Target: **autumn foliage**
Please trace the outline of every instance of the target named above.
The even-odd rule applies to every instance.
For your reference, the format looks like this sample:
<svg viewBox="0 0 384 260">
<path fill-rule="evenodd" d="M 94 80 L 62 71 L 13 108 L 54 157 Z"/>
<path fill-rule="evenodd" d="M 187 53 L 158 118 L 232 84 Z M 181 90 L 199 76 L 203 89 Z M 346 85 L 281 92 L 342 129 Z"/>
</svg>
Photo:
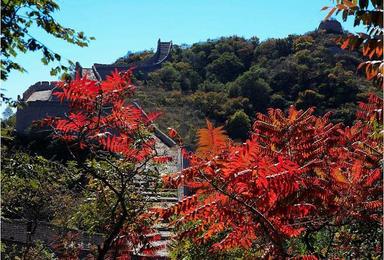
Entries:
<svg viewBox="0 0 384 260">
<path fill-rule="evenodd" d="M 106 207 L 110 209 L 108 223 L 104 223 L 102 227 L 105 237 L 103 244 L 98 246 L 97 259 L 114 259 L 117 255 L 129 260 L 132 253 L 151 254 L 162 247 L 152 244 L 160 239 L 157 232 L 152 228 L 155 214 L 145 210 L 148 206 L 134 185 L 133 179 L 137 177 L 144 182 L 149 174 L 156 174 L 156 171 L 149 167 L 150 163 L 159 164 L 168 162 L 173 159 L 156 152 L 152 123 L 159 114 L 155 113 L 146 114 L 134 103 L 128 102 L 136 90 L 131 81 L 132 70 L 121 73 L 115 71 L 104 81 L 98 81 L 79 76 L 69 81 L 58 82 L 54 94 L 57 98 L 68 105 L 70 111 L 63 117 L 54 117 L 46 118 L 42 123 L 51 127 L 53 131 L 53 137 L 65 142 L 72 157 L 84 171 L 91 182 L 98 183 L 92 186 L 92 192 L 97 193 L 95 197 L 102 197 Z M 85 151 L 86 157 L 79 156 L 81 151 Z"/>
<path fill-rule="evenodd" d="M 131 103 L 127 103 L 127 99 L 133 96 L 136 87 L 131 82 L 131 77 L 132 71 L 128 71 L 122 74 L 117 71 L 108 76 L 106 80 L 101 82 L 83 77 L 79 77 L 69 82 L 62 81 L 57 84 L 58 91 L 54 94 L 63 102 L 67 102 L 70 107 L 69 114 L 64 118 L 49 118 L 45 119 L 44 123 L 49 125 L 55 130 L 55 137 L 59 138 L 67 142 L 73 142 L 82 149 L 86 148 L 95 151 L 102 150 L 123 155 L 125 159 L 133 162 L 142 160 L 153 154 L 154 140 L 145 131 L 146 129 L 158 115 L 158 113 L 145 114 L 140 108 Z"/>
<path fill-rule="evenodd" d="M 197 194 L 186 198 L 178 204 L 163 212 L 165 218 L 175 214 L 180 216 L 172 223 L 178 226 L 189 223 L 195 223 L 178 234 L 182 238 L 191 237 L 196 243 L 203 243 L 216 236 L 223 237 L 212 246 L 212 250 L 227 250 L 240 247 L 248 249 L 256 247 L 263 256 L 289 256 L 289 249 L 286 245 L 286 241 L 294 237 L 302 237 L 311 231 L 318 230 L 328 225 L 341 226 L 359 222 L 381 224 L 382 192 L 382 177 L 381 173 L 382 143 L 373 126 L 365 121 L 357 121 L 352 127 L 345 127 L 341 124 L 334 124 L 329 121 L 330 113 L 320 117 L 313 115 L 314 107 L 303 111 L 291 107 L 287 113 L 277 109 L 269 109 L 267 114 L 258 114 L 254 123 L 251 138 L 242 144 L 213 141 L 228 139 L 220 129 L 216 129 L 209 123 L 208 128 L 201 131 L 199 144 L 203 144 L 204 155 L 198 152 L 189 156 L 191 166 L 168 180 L 171 185 L 184 185 L 195 188 Z M 370 118 L 381 125 L 381 111 L 371 109 L 373 101 L 382 104 L 382 100 L 372 96 L 368 104 L 359 104 L 362 110 L 358 113 L 362 119 Z M 307 248 L 311 254 L 311 248 L 309 244 Z"/>
<path fill-rule="evenodd" d="M 256 257 L 292 257 L 296 259 L 312 259 L 347 256 L 357 258 L 380 256 L 382 251 L 382 241 L 373 235 L 382 232 L 382 165 L 383 147 L 382 143 L 383 99 L 371 93 L 367 103 L 361 102 L 353 125 L 334 124 L 330 120 L 331 113 L 320 116 L 314 116 L 315 109 L 299 110 L 292 106 L 287 112 L 276 109 L 269 109 L 267 114 L 257 113 L 250 139 L 242 144 L 230 143 L 221 128 L 214 128 L 209 121 L 206 129 L 200 131 L 199 147 L 196 154 L 189 154 L 190 167 L 164 180 L 170 185 L 185 185 L 195 190 L 195 195 L 183 199 L 179 204 L 163 211 L 163 218 L 169 218 L 179 231 L 179 239 L 189 238 L 201 245 L 213 240 L 211 251 L 222 251 L 240 248 L 256 250 Z M 345 39 L 340 39 L 342 49 L 360 50 L 369 60 L 361 64 L 358 69 L 365 68 L 366 77 L 381 86 L 383 82 L 382 41 L 383 15 L 383 1 L 358 0 L 354 1 L 338 0 L 336 6 L 322 8 L 331 10 L 325 19 L 342 12 L 344 22 L 350 15 L 354 17 L 355 27 L 361 23 L 367 26 L 367 33 L 351 34 Z M 313 241 L 314 235 L 329 233 L 328 242 L 319 249 L 318 241 Z M 294 241 L 301 241 L 305 249 L 295 250 Z M 172 221 L 174 215 L 179 216 Z"/>
<path fill-rule="evenodd" d="M 179 239 L 189 238 L 199 245 L 212 241 L 211 251 L 225 251 L 239 248 L 255 250 L 258 257 L 301 257 L 305 259 L 328 258 L 331 251 L 349 251 L 355 259 L 366 256 L 362 249 L 351 242 L 353 234 L 347 230 L 358 229 L 363 225 L 368 225 L 369 233 L 381 228 L 383 203 L 382 188 L 382 147 L 383 100 L 372 93 L 367 103 L 361 102 L 353 125 L 334 124 L 330 120 L 331 112 L 319 117 L 314 114 L 315 108 L 299 110 L 292 106 L 286 111 L 270 108 L 266 114 L 258 113 L 248 140 L 241 144 L 231 141 L 226 135 L 222 127 L 215 128 L 211 122 L 207 121 L 207 128 L 200 130 L 197 153 L 183 153 L 189 159 L 189 167 L 164 179 L 168 186 L 186 186 L 194 190 L 194 195 L 185 198 L 171 208 L 157 210 L 162 218 L 167 220 L 180 231 L 177 235 Z M 155 141 L 150 134 L 152 121 L 157 117 L 157 113 L 147 115 L 138 107 L 125 101 L 133 95 L 135 88 L 130 81 L 131 71 L 124 73 L 115 72 L 101 83 L 84 77 L 58 84 L 58 90 L 55 94 L 61 101 L 69 103 L 70 111 L 66 118 L 49 118 L 44 123 L 53 127 L 55 136 L 81 149 L 86 149 L 94 154 L 112 154 L 134 164 L 145 163 L 150 160 L 156 163 L 167 163 L 171 158 L 157 155 L 154 148 Z M 341 0 L 331 9 L 327 18 L 337 12 L 342 12 L 344 21 L 350 15 L 355 16 L 355 25 L 362 23 L 370 28 L 367 34 L 351 35 L 342 41 L 342 48 L 351 50 L 360 49 L 369 60 L 363 63 L 367 78 L 382 84 L 383 66 L 382 59 L 382 15 L 382 1 L 365 0 L 353 1 Z M 151 233 L 151 229 L 136 224 L 130 225 L 120 225 L 111 236 L 108 246 L 114 245 L 117 249 L 130 243 L 137 244 L 144 243 L 142 238 L 152 241 L 159 239 L 156 235 L 152 237 L 141 235 Z M 324 230 L 331 233 L 330 242 L 320 251 L 311 240 L 316 233 Z M 379 255 L 382 250 L 381 241 L 366 242 L 370 238 L 362 235 L 358 243 L 368 243 L 374 255 Z M 292 246 L 294 238 L 303 242 L 306 255 Z M 128 217 L 122 197 L 118 197 L 124 222 Z M 181 137 L 171 128 L 169 136 L 180 141 Z M 142 247 L 143 252 L 152 252 L 151 248 Z M 374 9 L 368 10 L 371 5 Z"/>
</svg>

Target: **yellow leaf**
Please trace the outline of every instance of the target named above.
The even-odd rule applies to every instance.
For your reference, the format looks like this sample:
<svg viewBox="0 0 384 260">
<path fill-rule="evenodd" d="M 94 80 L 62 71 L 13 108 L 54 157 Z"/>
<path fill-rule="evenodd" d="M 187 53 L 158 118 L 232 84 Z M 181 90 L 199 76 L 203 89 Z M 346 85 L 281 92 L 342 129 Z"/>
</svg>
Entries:
<svg viewBox="0 0 384 260">
<path fill-rule="evenodd" d="M 332 176 L 336 181 L 341 183 L 348 184 L 348 182 L 346 178 L 341 172 L 339 168 L 335 169 L 334 168 L 331 174 Z"/>
<path fill-rule="evenodd" d="M 323 170 L 320 168 L 315 168 L 314 170 L 317 176 L 318 176 L 322 179 L 326 178 L 325 177 L 325 174 Z"/>
<path fill-rule="evenodd" d="M 294 106 L 291 106 L 289 109 L 289 113 L 288 118 L 290 123 L 292 123 L 297 119 L 298 113 L 298 112 Z"/>
</svg>

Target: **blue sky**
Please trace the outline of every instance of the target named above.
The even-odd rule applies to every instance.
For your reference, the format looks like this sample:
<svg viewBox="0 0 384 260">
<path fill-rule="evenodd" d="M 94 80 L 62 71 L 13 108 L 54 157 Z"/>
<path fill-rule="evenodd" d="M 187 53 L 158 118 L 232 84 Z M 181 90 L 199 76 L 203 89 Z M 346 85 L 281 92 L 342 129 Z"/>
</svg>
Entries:
<svg viewBox="0 0 384 260">
<path fill-rule="evenodd" d="M 236 35 L 247 37 L 256 36 L 263 40 L 270 38 L 280 38 L 292 34 L 301 34 L 315 29 L 325 16 L 327 11 L 319 11 L 324 6 L 332 4 L 330 0 L 239 0 L 115 0 L 104 1 L 99 0 L 58 0 L 61 9 L 53 16 L 64 25 L 86 33 L 97 38 L 86 48 L 73 46 L 49 36 L 37 30 L 30 33 L 50 48 L 59 53 L 65 58 L 80 62 L 83 67 L 90 66 L 94 63 L 110 63 L 129 52 L 155 48 L 158 38 L 167 41 L 171 40 L 177 44 L 188 44 L 224 36 Z M 40 53 L 19 54 L 16 60 L 27 69 L 27 73 L 12 72 L 7 80 L 0 85 L 5 91 L 6 96 L 15 98 L 33 84 L 38 81 L 55 80 L 55 77 L 49 76 L 50 66 L 44 66 L 40 61 L 41 57 Z M 346 29 L 351 29 L 351 25 L 345 25 Z"/>
</svg>

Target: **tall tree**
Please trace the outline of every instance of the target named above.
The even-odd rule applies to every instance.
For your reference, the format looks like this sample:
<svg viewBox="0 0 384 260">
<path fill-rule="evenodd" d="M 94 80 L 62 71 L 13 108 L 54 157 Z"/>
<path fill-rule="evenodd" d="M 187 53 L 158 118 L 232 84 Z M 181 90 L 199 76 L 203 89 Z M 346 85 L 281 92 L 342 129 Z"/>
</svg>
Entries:
<svg viewBox="0 0 384 260">
<path fill-rule="evenodd" d="M 55 61 L 59 62 L 59 65 L 51 69 L 51 75 L 56 75 L 62 71 L 68 69 L 68 65 L 61 63 L 62 59 L 61 55 L 53 50 L 43 43 L 43 39 L 36 39 L 29 30 L 36 27 L 57 38 L 82 47 L 88 46 L 88 41 L 95 38 L 91 37 L 89 38 L 82 32 L 77 32 L 73 29 L 64 26 L 54 19 L 53 14 L 59 7 L 55 0 L 21 0 L 17 1 L 9 0 L 1 0 L 1 7 L 1 79 L 5 81 L 12 70 L 25 71 L 24 67 L 15 61 L 15 57 L 20 53 L 25 53 L 28 51 L 41 51 L 42 55 L 42 63 L 46 65 Z"/>
<path fill-rule="evenodd" d="M 104 81 L 100 82 L 85 78 L 77 78 L 69 82 L 59 82 L 58 91 L 54 94 L 62 101 L 70 103 L 70 112 L 64 118 L 46 118 L 43 123 L 52 127 L 54 136 L 67 144 L 72 157 L 87 175 L 89 190 L 91 194 L 91 201 L 95 201 L 93 209 L 96 215 L 100 218 L 99 224 L 100 232 L 106 235 L 104 242 L 98 249 L 97 259 L 104 259 L 113 247 L 117 255 L 121 254 L 120 249 L 147 252 L 151 239 L 159 239 L 158 236 L 144 236 L 148 233 L 153 233 L 149 226 L 152 215 L 145 211 L 148 207 L 148 199 L 144 198 L 137 187 L 137 181 L 149 185 L 159 173 L 154 165 L 171 160 L 155 149 L 155 140 L 151 132 L 152 121 L 157 117 L 158 113 L 145 114 L 142 110 L 126 101 L 134 95 L 135 87 L 131 82 L 131 71 L 120 74 L 116 71 Z M 104 206 L 103 215 L 97 210 L 100 204 Z M 79 154 L 80 149 L 86 153 Z M 156 190 L 156 182 L 152 187 Z"/>
<path fill-rule="evenodd" d="M 2 114 L 3 116 L 3 120 L 7 120 L 10 116 L 12 116 L 14 112 L 13 112 L 12 108 L 8 106 L 9 107 L 6 107 Z"/>
</svg>

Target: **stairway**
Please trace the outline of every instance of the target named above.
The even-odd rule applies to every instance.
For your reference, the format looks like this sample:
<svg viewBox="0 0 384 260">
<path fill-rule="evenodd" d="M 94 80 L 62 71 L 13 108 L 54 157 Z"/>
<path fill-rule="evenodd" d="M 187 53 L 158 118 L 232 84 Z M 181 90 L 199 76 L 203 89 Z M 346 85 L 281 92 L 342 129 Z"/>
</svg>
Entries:
<svg viewBox="0 0 384 260">
<path fill-rule="evenodd" d="M 149 178 L 149 180 L 142 180 L 138 179 L 134 180 L 135 185 L 140 192 L 143 196 L 149 203 L 151 208 L 168 208 L 177 203 L 178 201 L 178 189 L 171 189 L 161 188 L 155 189 L 153 188 L 157 178 Z M 171 242 L 172 232 L 167 223 L 160 222 L 156 224 L 153 228 L 156 234 L 160 234 L 161 238 L 159 241 L 153 242 L 152 246 L 164 246 L 164 248 L 160 249 L 153 255 L 137 255 L 136 257 L 139 259 L 168 259 L 169 251 L 168 253 L 167 245 Z"/>
<path fill-rule="evenodd" d="M 166 208 L 170 207 L 178 202 L 178 193 L 177 189 L 163 189 L 158 191 L 155 195 L 153 193 L 149 192 L 144 195 L 149 196 L 149 199 L 154 207 Z M 155 225 L 154 228 L 161 237 L 161 240 L 153 243 L 154 246 L 158 246 L 160 245 L 165 247 L 158 251 L 157 251 L 154 256 L 151 256 L 151 258 L 158 259 L 162 258 L 167 259 L 169 254 L 167 246 L 171 241 L 172 234 L 172 230 L 169 228 L 168 223 L 160 222 Z"/>
</svg>

